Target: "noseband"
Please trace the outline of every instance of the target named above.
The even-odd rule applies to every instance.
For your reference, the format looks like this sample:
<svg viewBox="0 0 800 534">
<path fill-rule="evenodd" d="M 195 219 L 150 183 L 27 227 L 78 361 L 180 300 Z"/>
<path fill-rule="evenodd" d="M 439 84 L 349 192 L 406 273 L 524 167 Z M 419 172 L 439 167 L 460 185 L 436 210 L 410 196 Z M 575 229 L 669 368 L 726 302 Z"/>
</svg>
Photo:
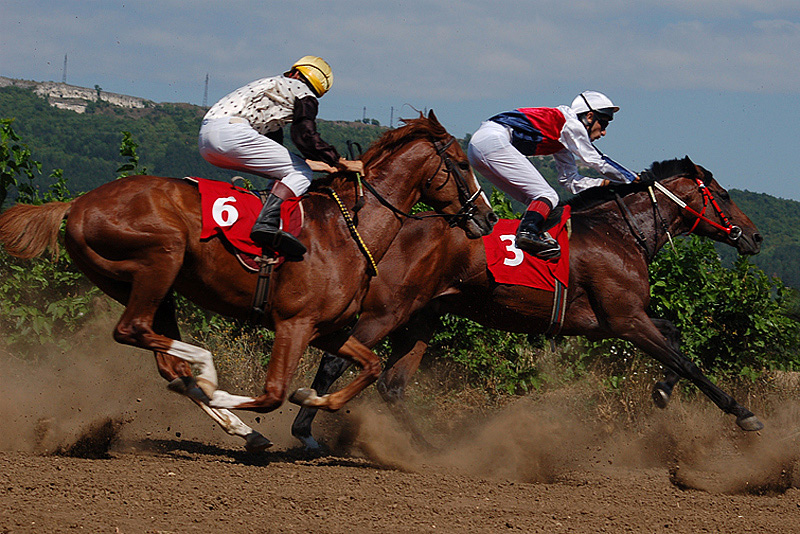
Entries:
<svg viewBox="0 0 800 534">
<path fill-rule="evenodd" d="M 437 189 L 443 188 L 452 176 L 456 184 L 462 207 L 456 214 L 449 216 L 450 220 L 449 223 L 452 228 L 465 220 L 473 218 L 477 209 L 476 201 L 482 192 L 482 188 L 479 186 L 475 193 L 470 196 L 467 183 L 461 168 L 450 157 L 446 152 L 449 147 L 455 142 L 455 138 L 451 136 L 447 142 L 435 141 L 433 143 L 437 153 L 440 157 L 441 161 L 435 172 L 427 182 L 425 187 L 430 187 L 432 180 L 439 172 L 443 164 L 448 174 L 448 179 L 443 182 Z"/>
<path fill-rule="evenodd" d="M 733 225 L 719 206 L 716 200 L 700 177 L 694 178 L 703 196 L 704 204 L 702 211 L 698 213 L 676 196 L 659 182 L 654 182 L 654 186 L 663 193 L 680 207 L 695 217 L 696 219 L 694 224 L 688 233 L 692 233 L 696 228 L 701 220 L 727 233 L 729 238 L 733 241 L 737 241 L 742 236 L 742 231 L 740 227 Z M 722 222 L 722 224 L 716 223 L 704 215 L 709 204 L 711 204 Z"/>
</svg>

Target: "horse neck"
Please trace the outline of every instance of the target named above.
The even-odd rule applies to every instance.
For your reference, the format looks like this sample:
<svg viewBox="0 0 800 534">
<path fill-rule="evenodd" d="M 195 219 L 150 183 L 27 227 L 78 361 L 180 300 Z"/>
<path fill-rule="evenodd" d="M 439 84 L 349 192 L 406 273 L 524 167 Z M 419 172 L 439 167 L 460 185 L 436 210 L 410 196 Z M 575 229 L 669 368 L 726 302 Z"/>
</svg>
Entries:
<svg viewBox="0 0 800 534">
<path fill-rule="evenodd" d="M 681 216 L 681 209 L 678 205 L 661 195 L 657 203 L 657 210 L 648 192 L 644 191 L 622 197 L 621 201 L 626 205 L 632 217 L 630 221 L 644 239 L 645 246 L 639 243 L 628 221 L 628 214 L 621 211 L 616 202 L 612 200 L 592 209 L 588 215 L 593 219 L 595 229 L 600 224 L 607 224 L 616 235 L 612 237 L 616 242 L 627 244 L 629 248 L 639 250 L 647 263 L 651 262 L 660 249 L 668 243 L 671 236 L 675 236 L 687 232 L 689 228 Z M 581 217 L 580 211 L 575 216 Z M 666 230 L 662 224 L 666 223 Z"/>
<path fill-rule="evenodd" d="M 436 172 L 431 157 L 432 151 L 425 151 L 418 143 L 413 146 L 402 150 L 392 157 L 385 157 L 366 170 L 370 183 L 385 200 L 400 212 L 409 213 L 412 207 L 420 200 L 425 181 Z M 370 192 L 365 191 L 365 204 L 358 214 L 358 229 L 376 261 L 383 256 L 400 229 L 405 217 L 397 214 L 385 206 Z"/>
</svg>

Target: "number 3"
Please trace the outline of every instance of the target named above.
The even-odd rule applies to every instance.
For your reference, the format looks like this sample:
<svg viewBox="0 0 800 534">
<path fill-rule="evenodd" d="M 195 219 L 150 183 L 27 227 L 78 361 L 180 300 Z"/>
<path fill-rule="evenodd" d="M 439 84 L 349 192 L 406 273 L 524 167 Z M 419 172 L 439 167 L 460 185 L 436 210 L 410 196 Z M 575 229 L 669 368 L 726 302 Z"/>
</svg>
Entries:
<svg viewBox="0 0 800 534">
<path fill-rule="evenodd" d="M 227 203 L 232 203 L 236 201 L 235 197 L 219 197 L 214 203 L 212 209 L 212 216 L 216 224 L 221 227 L 226 227 L 231 226 L 238 220 L 239 214 L 235 207 Z"/>
<path fill-rule="evenodd" d="M 521 264 L 524 258 L 522 251 L 515 246 L 515 235 L 511 234 L 500 236 L 501 241 L 507 241 L 508 243 L 506 250 L 510 252 L 514 257 L 504 259 L 503 263 L 511 267 L 515 267 Z"/>
</svg>

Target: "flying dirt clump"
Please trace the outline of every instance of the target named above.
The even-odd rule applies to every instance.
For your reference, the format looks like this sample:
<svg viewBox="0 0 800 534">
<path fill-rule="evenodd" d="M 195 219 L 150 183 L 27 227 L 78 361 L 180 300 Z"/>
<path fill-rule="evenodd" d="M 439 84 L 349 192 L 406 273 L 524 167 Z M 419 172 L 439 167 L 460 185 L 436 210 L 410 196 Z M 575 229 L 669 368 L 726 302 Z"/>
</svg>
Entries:
<svg viewBox="0 0 800 534">
<path fill-rule="evenodd" d="M 64 443 L 58 446 L 54 452 L 55 455 L 59 455 L 73 457 L 91 459 L 105 459 L 110 457 L 109 450 L 116 440 L 123 426 L 123 422 L 117 419 L 107 418 L 108 419 L 93 423 L 76 437 L 74 441 L 70 443 Z"/>
</svg>

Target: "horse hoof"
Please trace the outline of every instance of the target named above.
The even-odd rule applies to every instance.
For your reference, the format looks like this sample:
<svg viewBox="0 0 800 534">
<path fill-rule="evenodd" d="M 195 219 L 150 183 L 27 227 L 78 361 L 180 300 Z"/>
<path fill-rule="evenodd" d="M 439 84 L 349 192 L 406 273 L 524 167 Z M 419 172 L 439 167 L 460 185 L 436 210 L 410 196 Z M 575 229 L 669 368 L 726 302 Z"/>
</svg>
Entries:
<svg viewBox="0 0 800 534">
<path fill-rule="evenodd" d="M 306 436 L 294 436 L 303 444 L 305 451 L 312 451 L 316 452 L 321 450 L 321 445 L 310 435 Z"/>
<path fill-rule="evenodd" d="M 652 393 L 652 399 L 654 403 L 658 408 L 662 409 L 666 408 L 671 398 L 672 388 L 666 382 L 659 381 L 654 386 Z"/>
<path fill-rule="evenodd" d="M 742 429 L 746 431 L 758 431 L 764 428 L 763 424 L 755 415 L 751 414 L 749 416 L 745 416 L 737 418 L 736 422 L 738 426 Z"/>
<path fill-rule="evenodd" d="M 271 447 L 273 443 L 258 432 L 253 431 L 245 437 L 246 442 L 245 449 L 248 452 L 262 452 Z"/>
<path fill-rule="evenodd" d="M 313 401 L 319 398 L 316 391 L 311 388 L 300 388 L 293 392 L 289 399 L 293 403 L 302 406 L 311 406 Z"/>
<path fill-rule="evenodd" d="M 168 383 L 167 388 L 169 390 L 182 395 L 186 395 L 189 387 L 189 377 L 178 377 Z"/>
</svg>

